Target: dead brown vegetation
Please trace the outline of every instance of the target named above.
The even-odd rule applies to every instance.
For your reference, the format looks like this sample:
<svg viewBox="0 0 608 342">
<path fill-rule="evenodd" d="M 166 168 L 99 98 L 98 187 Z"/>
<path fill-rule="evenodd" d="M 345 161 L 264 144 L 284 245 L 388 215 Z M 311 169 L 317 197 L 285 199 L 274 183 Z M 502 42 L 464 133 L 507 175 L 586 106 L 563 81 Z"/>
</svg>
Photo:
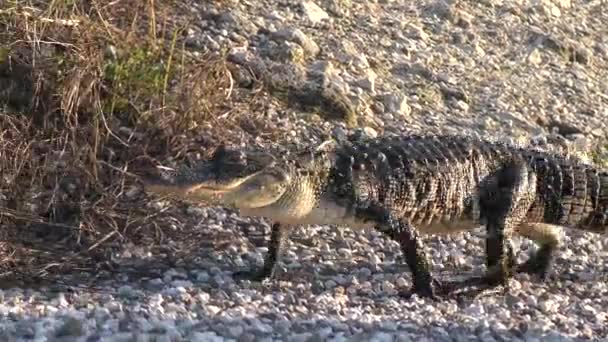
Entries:
<svg viewBox="0 0 608 342">
<path fill-rule="evenodd" d="M 138 190 L 137 176 L 154 168 L 157 159 L 186 158 L 195 139 L 199 148 L 212 143 L 200 135 L 213 136 L 212 128 L 221 120 L 224 127 L 239 120 L 228 110 L 234 83 L 223 55 L 196 54 L 186 50 L 182 34 L 189 24 L 187 4 L 176 1 L 132 0 L 109 1 L 47 0 L 6 0 L 0 10 L 0 101 L 3 109 L 0 114 L 0 262 L 3 279 L 16 278 L 35 279 L 54 273 L 101 266 L 109 248 L 128 242 L 142 244 L 162 243 L 162 214 L 152 217 L 153 210 L 146 210 L 147 197 Z"/>
</svg>

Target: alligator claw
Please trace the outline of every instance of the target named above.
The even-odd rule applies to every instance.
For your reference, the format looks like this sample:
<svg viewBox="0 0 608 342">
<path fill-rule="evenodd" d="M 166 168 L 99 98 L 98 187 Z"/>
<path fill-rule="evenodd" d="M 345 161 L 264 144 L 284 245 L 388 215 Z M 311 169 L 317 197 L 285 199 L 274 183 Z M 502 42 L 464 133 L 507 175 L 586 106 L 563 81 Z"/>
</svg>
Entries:
<svg viewBox="0 0 608 342">
<path fill-rule="evenodd" d="M 263 281 L 272 277 L 272 274 L 268 274 L 268 273 L 262 270 L 245 270 L 243 271 L 238 271 L 233 273 L 232 276 L 235 281 L 240 281 L 247 280 L 253 282 L 263 282 Z"/>
<path fill-rule="evenodd" d="M 421 297 L 429 298 L 435 301 L 440 301 L 442 296 L 443 297 L 447 296 L 454 288 L 448 283 L 443 283 L 438 280 L 433 278 L 432 282 L 427 285 L 422 285 L 414 286 L 409 290 L 401 292 L 400 296 L 405 299 L 409 299 L 415 294 Z"/>
<path fill-rule="evenodd" d="M 402 291 L 399 295 L 402 299 L 410 300 L 413 295 L 415 294 L 421 297 L 428 298 L 434 301 L 440 301 L 439 297 L 431 291 L 421 291 L 413 288 L 411 289 L 406 291 Z"/>
<path fill-rule="evenodd" d="M 516 267 L 516 273 L 521 273 L 528 274 L 532 276 L 536 276 L 540 282 L 546 282 L 549 278 L 549 267 L 544 264 L 539 263 L 534 260 L 529 260 L 522 264 L 521 264 Z"/>
</svg>

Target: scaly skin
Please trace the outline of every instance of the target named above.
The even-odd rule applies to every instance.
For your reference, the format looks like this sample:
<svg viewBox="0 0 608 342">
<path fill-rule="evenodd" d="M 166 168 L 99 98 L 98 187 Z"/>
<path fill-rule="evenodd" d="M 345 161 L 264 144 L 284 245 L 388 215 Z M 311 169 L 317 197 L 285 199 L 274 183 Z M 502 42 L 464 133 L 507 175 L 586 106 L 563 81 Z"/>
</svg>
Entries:
<svg viewBox="0 0 608 342">
<path fill-rule="evenodd" d="M 271 277 L 280 254 L 285 227 L 290 225 L 327 224 L 345 225 L 354 228 L 372 228 L 399 242 L 406 261 L 413 275 L 413 288 L 403 295 L 417 294 L 436 299 L 436 291 L 450 291 L 431 276 L 429 265 L 419 234 L 446 234 L 474 229 L 482 224 L 487 228 L 486 253 L 488 270 L 486 275 L 470 282 L 480 282 L 490 286 L 505 285 L 514 271 L 533 273 L 544 279 L 550 267 L 554 252 L 560 242 L 557 230 L 566 227 L 606 234 L 608 211 L 608 172 L 572 159 L 544 152 L 458 136 L 407 136 L 324 144 L 299 153 L 274 155 L 260 151 L 237 151 L 220 147 L 211 159 L 194 168 L 181 170 L 172 182 L 156 180 L 145 182 L 147 191 L 187 200 L 239 209 L 242 215 L 265 217 L 274 221 L 269 251 L 263 268 L 259 271 L 239 272 L 235 277 L 261 280 Z M 523 265 L 515 265 L 510 239 L 513 234 L 519 234 L 540 244 L 540 250 Z"/>
</svg>

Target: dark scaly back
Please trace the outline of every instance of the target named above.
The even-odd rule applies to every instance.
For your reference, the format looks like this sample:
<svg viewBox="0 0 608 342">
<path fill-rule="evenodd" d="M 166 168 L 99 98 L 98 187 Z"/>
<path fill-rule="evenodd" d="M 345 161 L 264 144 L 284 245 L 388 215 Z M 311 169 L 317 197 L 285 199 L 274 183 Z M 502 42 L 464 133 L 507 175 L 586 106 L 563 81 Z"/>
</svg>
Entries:
<svg viewBox="0 0 608 342">
<path fill-rule="evenodd" d="M 471 197 L 475 189 L 484 178 L 503 166 L 505 161 L 520 156 L 529 161 L 537 176 L 537 198 L 527 218 L 531 222 L 541 222 L 565 226 L 600 233 L 607 232 L 608 210 L 608 172 L 569 158 L 548 152 L 479 140 L 474 138 L 454 136 L 408 136 L 404 137 L 385 137 L 377 139 L 356 141 L 341 146 L 336 152 L 335 166 L 331 175 L 332 183 L 343 198 L 357 199 L 363 201 L 375 201 L 393 209 L 416 224 L 428 224 L 437 220 L 447 222 L 454 218 L 474 216 Z"/>
<path fill-rule="evenodd" d="M 472 197 L 480 180 L 495 171 L 512 152 L 507 145 L 489 143 L 466 137 L 434 136 L 409 136 L 405 137 L 385 137 L 373 140 L 363 140 L 344 145 L 336 151 L 336 163 L 332 177 L 343 197 L 356 198 L 361 201 L 376 201 L 406 217 L 414 224 L 429 224 L 438 220 L 446 222 L 463 216 L 472 217 L 473 204 Z"/>
<path fill-rule="evenodd" d="M 527 217 L 528 222 L 539 222 L 560 225 L 600 233 L 608 232 L 608 172 L 570 158 L 543 151 L 478 140 L 474 138 L 453 136 L 405 136 L 355 141 L 342 145 L 336 152 L 334 168 L 330 175 L 334 189 L 342 198 L 357 199 L 361 201 L 375 201 L 392 208 L 415 224 L 429 224 L 436 219 L 446 222 L 459 217 L 474 217 L 471 196 L 482 180 L 502 166 L 509 159 L 520 156 L 527 160 L 537 176 L 536 199 Z"/>
<path fill-rule="evenodd" d="M 527 219 L 532 222 L 541 222 L 574 228 L 599 233 L 607 233 L 608 187 L 608 172 L 585 163 L 575 158 L 568 158 L 556 154 L 526 149 L 520 149 L 521 153 L 530 161 L 530 165 L 537 175 L 537 197 Z"/>
</svg>

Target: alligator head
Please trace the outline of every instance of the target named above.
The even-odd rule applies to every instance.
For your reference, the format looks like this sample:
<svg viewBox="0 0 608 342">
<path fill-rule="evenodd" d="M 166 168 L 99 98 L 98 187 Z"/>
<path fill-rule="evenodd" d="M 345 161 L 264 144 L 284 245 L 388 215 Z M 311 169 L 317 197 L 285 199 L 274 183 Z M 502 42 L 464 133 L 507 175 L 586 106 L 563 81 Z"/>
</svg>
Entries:
<svg viewBox="0 0 608 342">
<path fill-rule="evenodd" d="M 220 146 L 215 150 L 210 159 L 203 161 L 192 167 L 185 167 L 176 172 L 169 180 L 159 179 L 148 179 L 143 182 L 146 191 L 168 197 L 182 199 L 216 205 L 241 209 L 262 207 L 274 203 L 283 195 L 290 185 L 292 178 L 288 165 L 269 153 L 257 150 L 245 151 Z"/>
</svg>

